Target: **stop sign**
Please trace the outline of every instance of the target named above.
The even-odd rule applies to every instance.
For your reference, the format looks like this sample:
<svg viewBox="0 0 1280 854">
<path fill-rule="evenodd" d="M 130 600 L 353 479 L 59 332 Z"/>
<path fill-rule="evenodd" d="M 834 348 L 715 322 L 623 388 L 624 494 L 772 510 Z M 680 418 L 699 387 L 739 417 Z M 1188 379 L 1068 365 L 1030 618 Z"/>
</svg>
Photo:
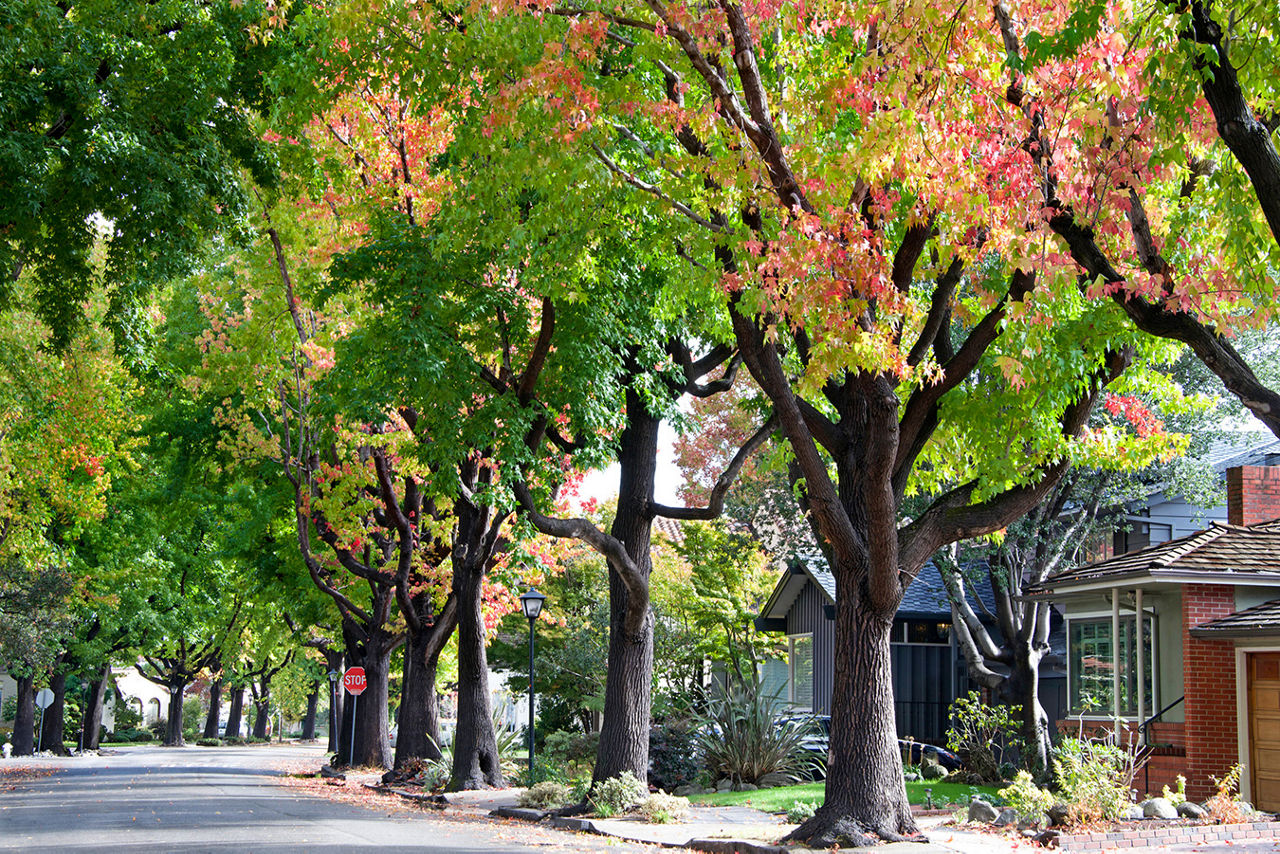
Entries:
<svg viewBox="0 0 1280 854">
<path fill-rule="evenodd" d="M 364 668 L 357 666 L 347 669 L 343 678 L 343 683 L 344 687 L 348 693 L 357 696 L 364 692 L 367 686 L 367 681 Z"/>
</svg>

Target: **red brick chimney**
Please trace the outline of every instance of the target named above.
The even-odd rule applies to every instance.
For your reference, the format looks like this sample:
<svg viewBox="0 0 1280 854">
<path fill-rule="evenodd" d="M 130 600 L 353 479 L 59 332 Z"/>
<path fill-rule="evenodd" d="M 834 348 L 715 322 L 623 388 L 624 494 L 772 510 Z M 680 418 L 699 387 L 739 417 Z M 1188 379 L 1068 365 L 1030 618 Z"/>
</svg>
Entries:
<svg viewBox="0 0 1280 854">
<path fill-rule="evenodd" d="M 1280 517 L 1280 466 L 1243 466 L 1228 469 L 1226 473 L 1228 500 L 1228 520 L 1230 524 L 1247 526 L 1271 521 Z"/>
</svg>

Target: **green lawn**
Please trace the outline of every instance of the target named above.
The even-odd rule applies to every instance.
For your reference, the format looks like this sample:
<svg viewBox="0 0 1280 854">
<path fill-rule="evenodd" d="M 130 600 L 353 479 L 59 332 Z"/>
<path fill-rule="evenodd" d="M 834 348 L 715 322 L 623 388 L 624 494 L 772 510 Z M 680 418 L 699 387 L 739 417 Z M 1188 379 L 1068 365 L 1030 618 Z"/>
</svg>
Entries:
<svg viewBox="0 0 1280 854">
<path fill-rule="evenodd" d="M 733 805 L 750 806 L 767 812 L 778 813 L 787 811 L 795 801 L 808 801 L 821 805 L 824 797 L 824 783 L 820 782 L 743 792 L 729 792 L 690 796 L 691 803 L 698 805 L 718 806 Z M 970 786 L 954 783 L 906 782 L 908 799 L 913 804 L 923 804 L 925 800 L 925 788 L 931 788 L 935 804 L 944 798 L 953 803 L 967 803 L 974 792 L 986 794 L 994 798 L 999 787 L 985 786 Z"/>
</svg>

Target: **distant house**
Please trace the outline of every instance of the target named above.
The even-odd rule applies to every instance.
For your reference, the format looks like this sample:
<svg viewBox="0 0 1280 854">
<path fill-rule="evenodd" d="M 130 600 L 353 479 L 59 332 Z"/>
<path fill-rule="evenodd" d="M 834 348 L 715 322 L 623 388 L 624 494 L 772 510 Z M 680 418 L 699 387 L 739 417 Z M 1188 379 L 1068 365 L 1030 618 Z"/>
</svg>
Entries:
<svg viewBox="0 0 1280 854">
<path fill-rule="evenodd" d="M 1202 799 L 1210 793 L 1210 775 L 1221 776 L 1237 761 L 1245 768 L 1240 785 L 1245 798 L 1263 809 L 1280 810 L 1280 520 L 1280 467 L 1239 466 L 1227 470 L 1228 519 L 1138 551 L 1073 568 L 1052 576 L 1029 594 L 1050 599 L 1065 612 L 1068 648 L 1068 715 L 1058 725 L 1072 731 L 1083 725 L 1107 730 L 1118 719 L 1125 737 L 1141 741 L 1146 759 L 1137 784 L 1146 791 L 1157 790 L 1179 773 L 1186 774 L 1189 798 Z"/>
<path fill-rule="evenodd" d="M 1214 521 L 1228 521 L 1227 505 L 1204 507 L 1191 503 L 1183 496 L 1171 493 L 1167 484 L 1155 484 L 1145 497 L 1131 501 L 1123 508 L 1118 508 L 1124 525 L 1113 535 L 1110 547 L 1101 558 L 1138 550 L 1200 531 Z M 1280 440 L 1269 434 L 1244 434 L 1216 444 L 1199 459 L 1222 479 L 1228 469 L 1243 466 L 1267 466 L 1280 464 Z"/>
<path fill-rule="evenodd" d="M 950 605 L 939 571 L 931 564 L 925 566 L 906 592 L 893 624 L 891 646 L 896 721 L 899 736 L 930 742 L 945 742 L 950 704 L 973 687 L 952 630 Z M 785 569 L 754 625 L 761 631 L 786 633 L 788 658 L 764 665 L 764 685 L 796 710 L 818 714 L 830 714 L 834 671 L 834 639 L 835 581 L 822 556 L 795 557 Z M 975 609 L 980 613 L 994 613 L 994 599 L 988 584 L 967 585 Z M 1046 679 L 1053 680 L 1054 674 L 1047 670 Z M 1057 695 L 1051 686 L 1046 694 Z"/>
</svg>

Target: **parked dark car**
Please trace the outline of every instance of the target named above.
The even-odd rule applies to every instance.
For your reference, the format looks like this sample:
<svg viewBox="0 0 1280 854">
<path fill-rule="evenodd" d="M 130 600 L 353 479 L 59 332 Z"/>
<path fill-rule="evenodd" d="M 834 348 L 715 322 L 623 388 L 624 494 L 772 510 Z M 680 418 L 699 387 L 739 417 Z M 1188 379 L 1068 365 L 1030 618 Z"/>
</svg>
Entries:
<svg viewBox="0 0 1280 854">
<path fill-rule="evenodd" d="M 778 722 L 801 721 L 809 723 L 812 728 L 811 734 L 804 738 L 804 748 L 813 754 L 820 762 L 821 767 L 825 768 L 829 752 L 830 715 L 792 715 L 781 718 Z M 930 749 L 936 751 L 939 764 L 949 772 L 962 769 L 963 763 L 957 755 L 943 747 L 903 739 L 899 739 L 899 746 L 908 764 L 920 765 L 925 750 Z"/>
</svg>

